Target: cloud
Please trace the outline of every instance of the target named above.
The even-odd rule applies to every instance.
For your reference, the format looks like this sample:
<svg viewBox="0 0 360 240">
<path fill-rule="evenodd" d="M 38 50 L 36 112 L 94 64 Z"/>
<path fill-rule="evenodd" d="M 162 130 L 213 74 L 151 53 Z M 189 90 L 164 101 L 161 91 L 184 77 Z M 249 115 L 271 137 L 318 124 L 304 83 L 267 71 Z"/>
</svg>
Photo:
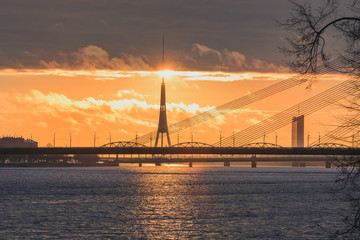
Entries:
<svg viewBox="0 0 360 240">
<path fill-rule="evenodd" d="M 259 120 L 254 118 L 251 118 L 246 121 L 252 125 L 256 124 L 262 121 Z"/>
<path fill-rule="evenodd" d="M 145 96 L 141 94 L 136 92 L 134 89 L 130 89 L 132 90 L 121 90 L 117 92 L 117 96 L 122 98 L 123 97 L 133 97 L 143 99 L 144 97 Z"/>
<path fill-rule="evenodd" d="M 220 61 L 222 57 L 222 54 L 218 51 L 210 48 L 204 45 L 202 45 L 198 43 L 194 43 L 192 47 L 192 51 L 197 53 L 201 56 L 212 55 L 216 56 Z"/>
<path fill-rule="evenodd" d="M 156 78 L 161 77 L 162 73 L 161 71 L 142 71 L 108 70 L 78 70 L 56 69 L 2 69 L 0 72 L 0 76 L 14 76 L 18 77 L 31 76 L 50 76 L 73 77 L 85 77 L 105 81 L 126 78 L 135 78 L 138 80 L 145 80 L 151 78 Z M 293 74 L 287 73 L 271 73 L 249 72 L 226 72 L 216 71 L 168 71 L 172 75 L 166 78 L 172 78 L 172 80 L 183 81 L 219 81 L 224 82 L 246 80 L 261 80 L 266 81 L 283 80 L 293 76 Z M 324 75 L 327 79 L 339 79 L 340 75 L 332 74 Z M 190 86 L 194 88 L 194 85 Z M 125 92 L 119 94 L 125 94 Z"/>
<path fill-rule="evenodd" d="M 207 46 L 203 45 L 199 43 L 194 43 L 191 50 L 192 58 L 198 61 L 203 61 L 203 66 L 207 66 L 216 71 L 227 71 L 234 72 L 236 71 L 241 72 L 246 71 L 269 72 L 287 72 L 290 70 L 288 68 L 280 65 L 276 65 L 262 60 L 251 57 L 247 57 L 243 54 L 239 52 L 226 49 L 219 50 L 213 49 Z"/>
<path fill-rule="evenodd" d="M 124 49 L 130 54 L 134 56 L 138 55 L 137 50 L 133 50 L 128 47 L 133 44 L 134 49 L 141 49 L 141 55 L 149 59 L 148 63 L 154 63 L 158 57 L 156 53 L 161 51 L 154 50 L 160 45 L 162 31 L 166 33 L 167 41 L 184 53 L 195 41 L 219 50 L 223 45 L 232 50 L 241 51 L 241 48 L 251 50 L 253 54 L 280 62 L 283 57 L 276 48 L 280 43 L 279 39 L 287 35 L 274 23 L 273 19 L 285 19 L 288 15 L 289 5 L 288 1 L 268 1 L 264 0 L 250 1 L 229 0 L 225 1 L 191 1 L 191 4 L 185 4 L 181 1 L 167 1 L 163 0 L 143 1 L 100 1 L 96 0 L 78 1 L 48 1 L 36 0 L 32 1 L 18 0 L 1 0 L 0 20 L 3 24 L 2 29 L 6 35 L 1 46 L 8 57 L 0 58 L 0 66 L 9 67 L 9 61 L 16 59 L 23 60 L 23 54 L 26 50 L 41 57 L 32 59 L 23 65 L 35 67 L 39 59 L 49 62 L 53 56 L 66 49 L 75 49 L 83 46 L 96 45 L 101 42 L 111 56 L 119 56 Z"/>
<path fill-rule="evenodd" d="M 123 52 L 117 54 L 119 56 L 111 56 L 111 54 L 100 46 L 93 45 L 89 45 L 70 52 L 59 52 L 46 59 L 41 59 L 44 54 L 36 54 L 27 50 L 23 52 L 24 61 L 16 60 L 18 65 L 16 69 L 24 69 L 28 68 L 35 69 L 43 69 L 75 71 L 77 70 L 86 71 L 118 71 L 127 72 L 142 71 L 146 72 L 155 71 L 157 68 L 158 61 L 154 61 L 152 57 L 147 56 L 146 54 L 136 55 Z M 210 71 L 233 72 L 273 72 L 282 73 L 289 72 L 289 68 L 252 57 L 246 56 L 243 53 L 225 48 L 226 49 L 215 49 L 199 43 L 193 43 L 191 48 L 184 51 L 170 51 L 170 55 L 167 59 L 166 65 L 172 69 L 178 71 Z M 26 61 L 34 62 L 37 58 L 39 65 L 26 67 L 28 63 Z M 112 76 L 106 77 L 98 77 L 97 80 L 113 80 Z"/>
<path fill-rule="evenodd" d="M 100 46 L 93 45 L 89 45 L 70 52 L 60 52 L 45 59 L 42 59 L 43 55 L 34 53 L 27 50 L 23 52 L 23 60 L 16 60 L 18 65 L 16 69 L 24 69 L 28 68 L 35 69 L 52 69 L 72 71 L 76 70 L 87 71 L 120 71 L 124 72 L 137 71 L 155 71 L 158 67 L 158 61 L 144 54 L 138 55 L 131 54 L 124 52 L 118 53 L 118 56 L 111 56 L 111 54 Z M 289 68 L 252 57 L 246 56 L 240 52 L 228 49 L 215 49 L 199 43 L 193 43 L 191 48 L 184 51 L 170 51 L 169 57 L 167 57 L 166 65 L 172 69 L 178 71 L 211 71 L 234 72 L 275 72 L 280 73 L 289 72 Z M 39 65 L 26 67 L 29 61 L 32 63 L 37 59 Z M 96 80 L 114 80 L 111 76 L 107 77 L 100 77 Z"/>
<path fill-rule="evenodd" d="M 228 66 L 228 68 L 232 68 L 233 67 L 236 69 L 245 69 L 246 67 L 246 59 L 245 55 L 235 51 L 230 51 L 226 49 L 225 49 L 223 54 L 224 56 L 224 61 L 226 66 Z"/>
<path fill-rule="evenodd" d="M 123 53 L 121 57 L 110 57 L 109 53 L 100 47 L 92 45 L 82 48 L 78 49 L 78 51 L 69 53 L 60 53 L 61 58 L 58 60 L 44 61 L 46 60 L 40 60 L 40 64 L 45 68 L 54 69 L 60 68 L 61 69 L 73 69 L 92 70 L 99 69 L 122 70 L 128 71 L 131 70 L 151 70 L 154 68 L 148 64 L 143 58 L 124 53 Z"/>
<path fill-rule="evenodd" d="M 37 122 L 34 124 L 42 128 L 47 128 L 47 126 L 48 126 L 46 122 Z"/>
<path fill-rule="evenodd" d="M 42 141 L 46 143 L 48 142 L 49 133 L 56 132 L 60 140 L 60 135 L 67 135 L 62 138 L 68 140 L 68 132 L 74 133 L 74 139 L 78 139 L 75 133 L 81 134 L 84 140 L 77 141 L 84 141 L 85 146 L 91 144 L 92 135 L 95 130 L 98 135 L 107 136 L 110 130 L 113 136 L 118 135 L 117 139 L 133 139 L 136 131 L 139 135 L 156 130 L 158 123 L 159 105 L 148 101 L 149 97 L 140 98 L 143 96 L 134 90 L 121 90 L 118 95 L 114 94 L 112 98 L 108 99 L 103 99 L 103 97 L 85 97 L 78 99 L 70 97 L 65 94 L 54 92 L 45 92 L 37 90 L 31 90 L 30 92 L 24 93 L 11 93 L 0 92 L 0 99 L 3 104 L 0 119 L 0 123 L 5 127 L 4 132 L 15 132 L 10 129 L 16 129 L 16 132 L 28 133 L 30 128 L 33 134 L 38 136 L 39 132 L 43 132 Z M 247 108 L 245 109 L 239 109 L 225 115 L 219 116 L 202 124 L 197 125 L 188 130 L 200 137 L 199 133 L 208 134 L 222 131 L 233 126 L 244 128 L 257 120 L 261 120 L 269 116 L 270 111 Z M 168 118 L 168 124 L 172 124 L 213 108 L 213 106 L 202 106 L 196 103 L 170 102 L 167 104 Z M 109 141 L 103 138 L 102 142 Z M 187 135 L 186 130 L 182 135 Z"/>
<path fill-rule="evenodd" d="M 14 96 L 19 106 L 26 106 L 32 110 L 34 115 L 42 114 L 54 117 L 61 117 L 66 122 L 76 125 L 80 124 L 80 121 L 71 116 L 75 114 L 83 116 L 86 120 L 82 120 L 89 125 L 92 125 L 96 119 L 112 123 L 120 122 L 137 124 L 147 126 L 155 127 L 156 125 L 159 104 L 151 104 L 146 101 L 133 98 L 125 98 L 126 95 L 130 96 L 142 96 L 141 94 L 137 93 L 133 90 L 128 91 L 126 90 L 119 91 L 121 99 L 114 99 L 110 100 L 96 99 L 92 97 L 88 97 L 81 100 L 74 100 L 62 94 L 51 92 L 46 94 L 37 90 L 33 90 L 27 94 L 18 94 Z M 210 106 L 205 107 L 201 107 L 197 104 L 172 103 L 168 103 L 167 108 L 169 112 L 187 114 L 196 114 L 210 109 Z M 67 112 L 70 116 L 64 117 L 64 116 Z"/>
<path fill-rule="evenodd" d="M 74 126 L 75 125 L 79 125 L 80 123 L 71 117 L 69 117 L 64 120 L 70 123 Z"/>
</svg>

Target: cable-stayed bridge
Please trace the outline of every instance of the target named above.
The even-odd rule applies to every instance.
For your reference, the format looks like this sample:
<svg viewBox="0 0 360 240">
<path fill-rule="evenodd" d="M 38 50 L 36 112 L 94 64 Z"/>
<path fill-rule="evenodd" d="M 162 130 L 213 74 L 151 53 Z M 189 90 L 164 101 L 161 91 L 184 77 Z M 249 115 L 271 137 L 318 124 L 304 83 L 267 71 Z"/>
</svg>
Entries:
<svg viewBox="0 0 360 240">
<path fill-rule="evenodd" d="M 175 123 L 168 126 L 168 131 L 170 135 L 181 131 L 197 125 L 209 120 L 236 110 L 279 93 L 309 81 L 309 76 L 298 75 L 294 75 L 292 78 L 286 79 L 254 92 L 229 102 L 221 105 L 212 109 L 201 113 Z M 333 72 L 333 69 L 337 69 L 342 65 L 341 60 L 337 59 L 328 63 L 327 67 L 323 66 L 319 67 L 319 71 L 324 74 Z M 153 140 L 157 133 L 157 130 L 131 140 L 131 142 L 136 142 L 144 144 L 148 144 Z"/>
<path fill-rule="evenodd" d="M 253 141 L 261 137 L 264 133 L 267 134 L 283 127 L 291 123 L 292 118 L 297 115 L 298 109 L 301 109 L 302 114 L 306 116 L 319 110 L 344 98 L 354 91 L 351 89 L 354 85 L 354 80 L 347 80 L 319 94 L 291 107 L 260 122 L 235 134 L 236 135 L 225 138 L 222 142 L 225 146 L 228 146 L 235 141 L 235 146 L 242 145 Z M 213 144 L 216 146 L 220 146 L 220 142 Z"/>
<path fill-rule="evenodd" d="M 349 79 L 323 92 L 270 117 L 231 136 L 225 138 L 218 142 L 211 144 L 188 142 L 165 147 L 150 147 L 146 146 L 160 130 L 151 132 L 130 141 L 125 141 L 109 143 L 99 147 L 71 148 L 0 148 L 0 154 L 4 155 L 25 154 L 33 155 L 60 154 L 111 154 L 115 155 L 114 159 L 118 162 L 132 162 L 145 163 L 150 162 L 158 164 L 166 162 L 200 162 L 223 162 L 227 165 L 235 161 L 251 161 L 256 166 L 256 161 L 286 161 L 290 159 L 298 161 L 329 161 L 329 156 L 350 156 L 359 155 L 359 149 L 342 145 L 330 143 L 334 136 L 340 139 L 346 135 L 351 134 L 352 127 L 356 122 L 356 116 L 348 121 L 349 128 L 338 128 L 323 137 L 322 144 L 313 144 L 307 148 L 286 148 L 268 143 L 251 143 L 255 140 L 260 138 L 265 134 L 273 132 L 291 123 L 294 116 L 297 116 L 299 108 L 303 115 L 307 116 L 348 96 L 353 94 L 357 89 L 356 79 Z M 161 105 L 159 123 L 159 127 L 164 128 L 160 133 L 166 133 L 168 138 L 172 134 L 241 108 L 301 84 L 308 81 L 307 77 L 299 75 L 276 83 L 272 85 L 229 102 L 207 111 L 168 126 L 166 120 L 165 84 L 163 78 L 161 89 Z M 334 60 L 325 67 L 321 67 L 322 73 L 328 73 L 341 66 L 341 60 Z M 270 156 L 264 158 L 265 154 Z"/>
</svg>

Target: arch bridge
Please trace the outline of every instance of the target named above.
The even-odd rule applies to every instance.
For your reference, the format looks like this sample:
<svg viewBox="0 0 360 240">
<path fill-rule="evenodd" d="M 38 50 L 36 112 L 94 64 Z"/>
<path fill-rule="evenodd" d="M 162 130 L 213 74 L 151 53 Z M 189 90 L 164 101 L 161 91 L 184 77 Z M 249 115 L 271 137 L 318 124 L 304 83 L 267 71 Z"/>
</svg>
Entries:
<svg viewBox="0 0 360 240">
<path fill-rule="evenodd" d="M 281 146 L 276 144 L 264 142 L 258 142 L 254 143 L 246 144 L 239 146 L 242 148 L 284 148 Z"/>
<path fill-rule="evenodd" d="M 312 148 L 320 148 L 327 149 L 325 148 L 338 149 L 345 149 L 350 148 L 349 146 L 337 143 L 319 143 L 321 144 L 316 144 L 309 147 Z"/>
<path fill-rule="evenodd" d="M 99 147 L 104 148 L 147 148 L 147 146 L 143 144 L 135 142 L 129 141 L 120 141 L 116 142 L 113 142 L 105 144 Z"/>
<path fill-rule="evenodd" d="M 183 143 L 179 143 L 171 146 L 172 147 L 178 147 L 195 148 L 202 148 L 206 147 L 211 148 L 215 148 L 215 146 L 205 143 L 199 142 L 181 142 Z"/>
</svg>

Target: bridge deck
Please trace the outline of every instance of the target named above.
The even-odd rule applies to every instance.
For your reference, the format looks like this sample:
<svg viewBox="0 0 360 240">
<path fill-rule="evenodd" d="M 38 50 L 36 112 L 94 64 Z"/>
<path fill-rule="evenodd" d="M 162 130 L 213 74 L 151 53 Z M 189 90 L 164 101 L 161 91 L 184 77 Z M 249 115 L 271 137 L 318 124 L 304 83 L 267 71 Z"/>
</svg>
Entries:
<svg viewBox="0 0 360 240">
<path fill-rule="evenodd" d="M 186 163 L 190 162 L 207 163 L 214 162 L 212 163 L 221 162 L 249 162 L 253 161 L 260 162 L 289 162 L 293 161 L 308 162 L 320 162 L 332 160 L 332 157 L 296 157 L 292 158 L 284 157 L 274 157 L 252 158 L 240 158 L 234 157 L 236 158 L 119 158 L 117 163 L 175 163 Z M 112 158 L 103 158 L 100 160 L 115 160 Z"/>
<path fill-rule="evenodd" d="M 360 155 L 360 148 L 253 148 L 231 147 L 166 147 L 162 148 L 158 147 L 129 147 L 119 148 L 87 147 L 74 147 L 70 148 L 62 147 L 45 147 L 43 148 L 0 148 L 0 155 L 19 154 L 27 154 L 31 155 L 46 154 L 128 154 L 132 155 L 139 154 L 160 154 L 158 155 L 167 154 L 185 154 L 190 155 L 194 154 L 207 155 L 214 155 L 241 154 L 251 155 L 255 154 L 266 155 Z"/>
</svg>

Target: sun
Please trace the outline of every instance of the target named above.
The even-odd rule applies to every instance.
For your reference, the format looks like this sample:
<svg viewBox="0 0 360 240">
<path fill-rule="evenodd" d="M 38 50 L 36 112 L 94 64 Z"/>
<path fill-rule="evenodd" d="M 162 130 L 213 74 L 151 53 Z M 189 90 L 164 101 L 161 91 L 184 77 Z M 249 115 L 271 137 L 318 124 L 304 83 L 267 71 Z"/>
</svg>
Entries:
<svg viewBox="0 0 360 240">
<path fill-rule="evenodd" d="M 168 79 L 175 75 L 176 73 L 175 71 L 169 70 L 165 70 L 157 72 L 160 76 L 165 78 Z"/>
</svg>

